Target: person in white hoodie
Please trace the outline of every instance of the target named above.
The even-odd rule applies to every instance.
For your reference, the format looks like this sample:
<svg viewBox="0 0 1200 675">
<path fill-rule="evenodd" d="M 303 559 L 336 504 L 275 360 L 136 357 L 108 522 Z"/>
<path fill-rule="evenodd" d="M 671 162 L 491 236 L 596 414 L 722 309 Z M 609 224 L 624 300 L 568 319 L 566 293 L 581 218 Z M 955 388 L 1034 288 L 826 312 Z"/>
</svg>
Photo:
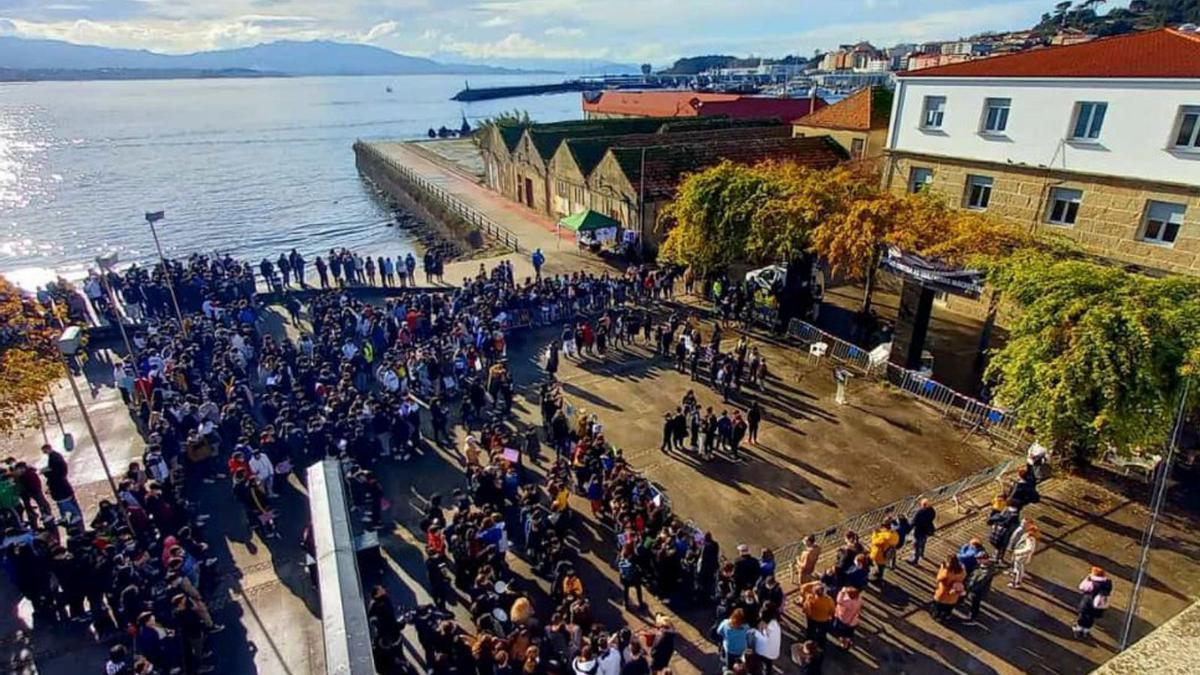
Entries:
<svg viewBox="0 0 1200 675">
<path fill-rule="evenodd" d="M 782 636 L 781 629 L 778 619 L 778 609 L 773 602 L 767 602 L 764 606 L 758 627 L 753 631 L 751 640 L 755 657 L 759 664 L 758 670 L 754 671 L 762 675 L 771 675 L 774 671 L 774 662 L 780 657 Z"/>
<path fill-rule="evenodd" d="M 1020 588 L 1026 571 L 1027 566 L 1038 549 L 1041 532 L 1035 524 L 1027 520 L 1023 524 L 1013 549 L 1011 573 L 1014 579 L 1007 586 L 1016 589 Z"/>
<path fill-rule="evenodd" d="M 573 675 L 598 675 L 599 669 L 599 663 L 592 653 L 591 645 L 583 645 L 578 654 L 572 661 L 572 671 Z"/>
<path fill-rule="evenodd" d="M 599 657 L 599 667 L 597 671 L 597 675 L 621 675 L 621 671 L 623 664 L 623 660 L 617 636 L 613 635 L 609 639 L 606 647 Z"/>
<path fill-rule="evenodd" d="M 273 488 L 274 466 L 269 456 L 261 449 L 255 449 L 252 454 L 248 462 L 249 467 L 255 478 L 259 480 L 266 489 L 271 498 L 278 497 Z"/>
</svg>

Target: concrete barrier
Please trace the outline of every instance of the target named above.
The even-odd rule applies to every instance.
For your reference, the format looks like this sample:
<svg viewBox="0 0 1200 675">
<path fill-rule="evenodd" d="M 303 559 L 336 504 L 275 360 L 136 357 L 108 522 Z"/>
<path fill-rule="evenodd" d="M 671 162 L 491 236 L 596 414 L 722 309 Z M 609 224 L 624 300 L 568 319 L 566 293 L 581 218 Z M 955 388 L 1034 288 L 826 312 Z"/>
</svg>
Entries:
<svg viewBox="0 0 1200 675">
<path fill-rule="evenodd" d="M 376 671 L 373 656 L 371 640 L 358 564 L 347 491 L 340 463 L 336 460 L 325 460 L 308 468 L 307 481 L 318 575 L 326 670 L 329 675 L 373 675 Z"/>
</svg>

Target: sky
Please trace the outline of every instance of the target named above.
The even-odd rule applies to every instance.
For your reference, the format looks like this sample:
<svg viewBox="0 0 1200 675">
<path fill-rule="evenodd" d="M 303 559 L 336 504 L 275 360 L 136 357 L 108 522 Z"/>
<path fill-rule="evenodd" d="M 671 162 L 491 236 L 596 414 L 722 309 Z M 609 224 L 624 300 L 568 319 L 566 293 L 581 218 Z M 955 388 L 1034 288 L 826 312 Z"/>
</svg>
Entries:
<svg viewBox="0 0 1200 675">
<path fill-rule="evenodd" d="M 407 54 L 483 62 L 507 59 L 564 58 L 641 62 L 664 65 L 681 56 L 714 53 L 763 56 L 807 54 L 866 39 L 880 47 L 898 43 L 956 38 L 987 30 L 1004 30 L 1030 27 L 1054 0 L 0 0 L 0 34 L 58 39 L 79 43 L 179 53 L 244 46 L 281 39 L 324 39 L 371 44 Z"/>
</svg>

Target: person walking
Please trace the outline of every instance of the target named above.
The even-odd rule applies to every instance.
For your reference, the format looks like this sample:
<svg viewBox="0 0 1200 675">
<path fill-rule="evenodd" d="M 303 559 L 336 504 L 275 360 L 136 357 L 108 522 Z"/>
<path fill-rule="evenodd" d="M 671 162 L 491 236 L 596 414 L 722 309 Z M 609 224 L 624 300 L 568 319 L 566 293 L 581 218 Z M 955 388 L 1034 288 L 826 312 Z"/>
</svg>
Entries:
<svg viewBox="0 0 1200 675">
<path fill-rule="evenodd" d="M 936 510 L 931 504 L 930 500 L 924 498 L 919 501 L 919 507 L 913 515 L 911 522 L 913 539 L 913 552 L 908 561 L 910 564 L 917 565 L 924 559 L 927 541 L 936 532 Z"/>
<path fill-rule="evenodd" d="M 1009 547 L 1013 536 L 1021 522 L 1018 510 L 1012 506 L 1008 506 L 1003 510 L 989 517 L 987 521 L 992 526 L 990 534 L 990 543 L 997 549 L 996 559 L 999 564 L 1003 564 L 1004 556 Z"/>
<path fill-rule="evenodd" d="M 951 552 L 940 566 L 936 579 L 936 583 L 931 610 L 934 619 L 942 623 L 950 618 L 953 609 L 965 592 L 963 583 L 966 578 L 967 574 L 957 556 Z"/>
<path fill-rule="evenodd" d="M 52 448 L 51 444 L 44 444 L 41 449 L 47 458 L 47 464 L 43 471 L 50 496 L 55 502 L 61 519 L 69 525 L 77 522 L 82 524 L 83 518 L 82 513 L 69 480 L 69 466 L 62 454 Z"/>
<path fill-rule="evenodd" d="M 1109 607 L 1111 595 L 1113 591 L 1113 584 L 1102 568 L 1093 566 L 1088 575 L 1079 583 L 1079 590 L 1082 594 L 1078 606 L 1077 620 L 1071 629 L 1076 637 L 1088 637 L 1097 619 L 1101 617 L 1105 609 Z"/>
<path fill-rule="evenodd" d="M 1024 524 L 1021 531 L 1018 535 L 1013 549 L 1012 566 L 1010 573 L 1013 577 L 1012 581 L 1007 585 L 1011 588 L 1019 589 L 1025 576 L 1027 566 L 1038 549 L 1041 535 L 1040 530 L 1035 524 L 1027 520 Z"/>
</svg>

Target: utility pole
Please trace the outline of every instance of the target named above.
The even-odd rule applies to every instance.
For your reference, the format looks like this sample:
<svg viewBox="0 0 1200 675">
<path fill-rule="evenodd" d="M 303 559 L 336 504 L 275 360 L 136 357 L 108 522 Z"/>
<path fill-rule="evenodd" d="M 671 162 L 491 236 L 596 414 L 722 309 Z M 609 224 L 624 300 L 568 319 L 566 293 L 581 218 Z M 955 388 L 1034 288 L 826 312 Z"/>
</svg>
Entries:
<svg viewBox="0 0 1200 675">
<path fill-rule="evenodd" d="M 165 211 L 159 211 L 157 212 L 145 212 L 145 218 L 150 227 L 170 294 L 177 318 L 180 324 L 180 328 L 184 336 L 187 337 L 187 329 L 179 305 L 174 287 L 170 269 L 162 250 L 154 223 L 165 218 Z"/>
</svg>

